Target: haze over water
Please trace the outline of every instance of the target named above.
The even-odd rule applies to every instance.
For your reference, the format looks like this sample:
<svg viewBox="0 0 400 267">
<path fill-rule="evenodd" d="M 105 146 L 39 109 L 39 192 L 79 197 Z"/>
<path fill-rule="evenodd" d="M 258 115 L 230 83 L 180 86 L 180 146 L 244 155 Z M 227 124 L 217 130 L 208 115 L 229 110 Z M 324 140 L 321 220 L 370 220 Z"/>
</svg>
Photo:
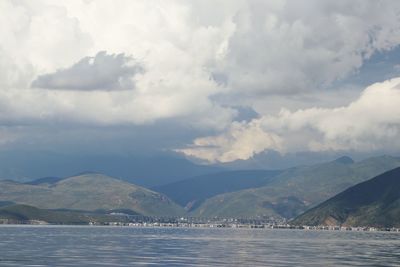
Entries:
<svg viewBox="0 0 400 267">
<path fill-rule="evenodd" d="M 149 265 L 162 266 L 399 266 L 400 260 L 400 237 L 399 233 L 373 232 L 344 232 L 322 231 L 278 230 L 220 229 L 135 228 L 127 227 L 90 227 L 68 226 L 0 226 L 0 266 L 7 266 L 151 266 Z"/>
</svg>

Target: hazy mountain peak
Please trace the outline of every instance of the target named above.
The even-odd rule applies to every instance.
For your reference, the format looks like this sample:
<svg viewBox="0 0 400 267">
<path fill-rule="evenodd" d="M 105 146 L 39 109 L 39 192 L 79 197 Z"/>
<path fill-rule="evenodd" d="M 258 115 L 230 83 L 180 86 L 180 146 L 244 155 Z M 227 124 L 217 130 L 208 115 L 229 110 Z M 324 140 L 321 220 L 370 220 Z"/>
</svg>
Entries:
<svg viewBox="0 0 400 267">
<path fill-rule="evenodd" d="M 334 162 L 344 164 L 353 164 L 354 162 L 354 161 L 351 157 L 347 156 L 343 156 L 341 157 L 340 157 L 335 160 L 334 161 Z"/>
</svg>

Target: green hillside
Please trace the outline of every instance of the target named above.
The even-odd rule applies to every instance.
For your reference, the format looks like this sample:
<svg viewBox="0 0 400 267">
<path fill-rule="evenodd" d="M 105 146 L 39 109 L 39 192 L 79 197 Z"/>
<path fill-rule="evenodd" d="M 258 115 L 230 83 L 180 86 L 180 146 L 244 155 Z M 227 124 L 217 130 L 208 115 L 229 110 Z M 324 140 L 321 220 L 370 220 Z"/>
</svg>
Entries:
<svg viewBox="0 0 400 267">
<path fill-rule="evenodd" d="M 43 221 L 47 223 L 54 224 L 87 224 L 90 222 L 102 223 L 114 221 L 119 221 L 123 222 L 128 220 L 126 219 L 128 218 L 119 216 L 119 217 L 103 214 L 83 212 L 72 211 L 64 210 L 52 210 L 40 209 L 32 206 L 19 204 L 14 204 L 0 207 L 0 221 L 6 219 L 15 222 L 23 222 L 35 220 L 39 221 Z"/>
<path fill-rule="evenodd" d="M 219 194 L 231 192 L 249 188 L 264 186 L 272 181 L 274 177 L 278 175 L 282 171 L 274 170 L 240 170 L 236 171 L 229 171 L 212 174 L 203 175 L 153 188 L 153 189 L 166 195 L 176 202 L 190 211 L 197 207 L 206 199 Z"/>
<path fill-rule="evenodd" d="M 268 216 L 292 218 L 300 214 L 306 210 L 322 202 L 351 186 L 369 179 L 377 175 L 394 168 L 400 166 L 400 158 L 385 156 L 367 159 L 360 162 L 353 162 L 349 157 L 343 157 L 331 162 L 309 166 L 298 167 L 287 170 L 276 176 L 271 183 L 262 187 L 249 189 L 218 195 L 208 199 L 199 207 L 193 212 L 193 216 L 212 217 L 216 216 L 223 217 L 247 217 Z"/>
<path fill-rule="evenodd" d="M 393 227 L 400 227 L 400 168 L 396 168 L 365 182 L 356 185 L 346 190 L 296 218 L 292 223 L 299 225 L 333 225 L 356 226 Z"/>
<path fill-rule="evenodd" d="M 0 181 L 0 201 L 9 201 L 20 204 L 30 205 L 44 209 L 56 209 L 85 210 L 89 211 L 100 210 L 127 209 L 143 215 L 154 215 L 165 216 L 180 215 L 184 213 L 183 209 L 164 195 L 123 181 L 99 174 L 86 174 L 60 180 L 54 183 L 43 183 L 35 185 L 25 184 L 9 181 Z"/>
</svg>

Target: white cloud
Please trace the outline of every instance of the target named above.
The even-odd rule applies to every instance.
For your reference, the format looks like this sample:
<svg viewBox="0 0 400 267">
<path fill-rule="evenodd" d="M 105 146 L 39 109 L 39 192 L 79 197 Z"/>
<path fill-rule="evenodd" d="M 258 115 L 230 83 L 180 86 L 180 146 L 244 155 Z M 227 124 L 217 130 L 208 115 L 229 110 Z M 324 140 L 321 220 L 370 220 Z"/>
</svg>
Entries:
<svg viewBox="0 0 400 267">
<path fill-rule="evenodd" d="M 60 5 L 56 5 L 54 1 L 49 3 L 42 1 L 9 1 L 5 0 L 0 2 L 0 24 L 3 25 L 0 29 L 0 63 L 2 75 L 0 81 L 1 89 L 9 87 L 15 88 L 24 87 L 28 87 L 37 74 L 44 72 L 44 73 L 53 71 L 58 68 L 64 67 L 75 62 L 88 52 L 91 45 L 91 38 L 89 34 L 82 31 L 79 20 L 66 12 L 66 8 Z"/>
<path fill-rule="evenodd" d="M 358 99 L 346 106 L 334 108 L 311 108 L 299 110 L 294 112 L 284 109 L 276 116 L 266 115 L 258 119 L 254 119 L 250 122 L 234 125 L 221 135 L 196 139 L 191 147 L 184 149 L 179 150 L 187 155 L 205 159 L 212 162 L 216 161 L 225 162 L 240 159 L 247 159 L 255 154 L 267 149 L 277 151 L 281 153 L 311 151 L 356 151 L 360 152 L 389 151 L 394 152 L 400 150 L 400 104 L 400 77 L 380 83 L 373 84 L 365 89 Z"/>
<path fill-rule="evenodd" d="M 85 91 L 28 89 L 20 90 L 0 90 L 0 121 L 15 124 L 36 123 L 40 122 L 51 123 L 73 123 L 93 125 L 146 124 L 154 122 L 154 120 L 178 117 L 195 127 L 208 127 L 218 129 L 231 119 L 235 111 L 215 105 L 205 99 L 197 99 L 193 96 L 176 93 L 166 97 L 161 94 L 145 95 L 135 91 L 96 91 L 96 93 Z M 189 102 L 199 106 L 190 108 L 182 104 Z"/>
<path fill-rule="evenodd" d="M 228 162 L 239 159 L 247 159 L 267 149 L 281 150 L 282 144 L 281 138 L 275 134 L 266 132 L 260 127 L 260 120 L 256 119 L 249 123 L 243 122 L 234 122 L 225 133 L 217 136 L 201 138 L 196 139 L 191 147 L 183 149 L 178 149 L 175 151 L 183 153 L 186 155 L 204 159 L 210 162 L 220 161 L 221 162 Z"/>
</svg>

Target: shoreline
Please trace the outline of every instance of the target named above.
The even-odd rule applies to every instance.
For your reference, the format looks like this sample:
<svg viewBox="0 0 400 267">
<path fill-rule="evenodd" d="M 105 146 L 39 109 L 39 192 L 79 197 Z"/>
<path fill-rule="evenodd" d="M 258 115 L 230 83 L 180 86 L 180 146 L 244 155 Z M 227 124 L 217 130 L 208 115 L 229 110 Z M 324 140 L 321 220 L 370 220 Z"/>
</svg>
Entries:
<svg viewBox="0 0 400 267">
<path fill-rule="evenodd" d="M 0 227 L 100 227 L 113 227 L 136 228 L 162 228 L 185 229 L 240 229 L 263 230 L 288 230 L 311 231 L 348 232 L 381 232 L 400 233 L 400 228 L 359 227 L 321 226 L 304 226 L 282 225 L 268 225 L 234 224 L 229 225 L 225 224 L 212 223 L 208 224 L 164 223 L 132 223 L 110 222 L 102 224 L 55 224 L 43 222 L 26 222 L 22 223 L 1 223 Z"/>
</svg>

